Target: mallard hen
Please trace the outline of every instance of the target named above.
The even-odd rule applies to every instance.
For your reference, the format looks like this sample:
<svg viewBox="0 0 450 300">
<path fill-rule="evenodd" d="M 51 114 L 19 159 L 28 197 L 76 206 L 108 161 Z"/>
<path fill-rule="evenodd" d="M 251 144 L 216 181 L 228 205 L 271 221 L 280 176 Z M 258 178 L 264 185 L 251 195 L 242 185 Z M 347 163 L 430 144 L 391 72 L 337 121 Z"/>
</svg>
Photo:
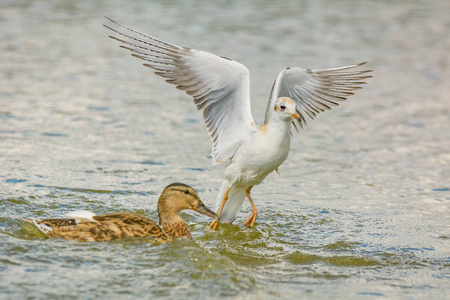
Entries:
<svg viewBox="0 0 450 300">
<path fill-rule="evenodd" d="M 182 183 L 172 183 L 165 188 L 158 201 L 158 205 L 159 223 L 156 221 L 144 216 L 125 212 L 120 212 L 100 215 L 96 215 L 89 211 L 77 211 L 67 214 L 66 218 L 37 220 L 35 219 L 23 219 L 33 224 L 49 238 L 60 238 L 77 240 L 82 241 L 105 241 L 129 237 L 148 237 L 153 238 L 158 242 L 166 242 L 179 237 L 193 238 L 186 223 L 179 215 L 180 210 L 191 209 L 208 216 L 217 219 L 217 215 L 203 204 L 195 190 L 191 187 Z"/>
</svg>

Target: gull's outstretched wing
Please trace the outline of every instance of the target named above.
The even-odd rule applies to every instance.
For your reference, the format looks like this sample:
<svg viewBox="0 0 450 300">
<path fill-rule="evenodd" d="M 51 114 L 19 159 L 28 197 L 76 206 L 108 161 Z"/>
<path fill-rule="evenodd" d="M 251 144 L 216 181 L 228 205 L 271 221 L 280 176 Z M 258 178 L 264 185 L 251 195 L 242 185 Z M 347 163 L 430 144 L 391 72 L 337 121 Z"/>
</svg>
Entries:
<svg viewBox="0 0 450 300">
<path fill-rule="evenodd" d="M 372 77 L 366 74 L 372 70 L 353 70 L 365 64 L 364 62 L 356 65 L 318 70 L 305 69 L 296 67 L 294 68 L 287 68 L 281 71 L 273 85 L 265 116 L 265 123 L 269 120 L 275 104 L 275 100 L 280 97 L 291 97 L 296 103 L 297 107 L 297 111 L 300 117 L 297 121 L 293 121 L 294 125 L 298 125 L 302 128 L 306 123 L 305 114 L 314 119 L 317 114 L 338 105 L 340 101 L 346 100 L 349 96 L 353 95 L 354 90 L 361 89 L 365 79 Z"/>
<path fill-rule="evenodd" d="M 240 63 L 202 51 L 178 46 L 165 42 L 133 29 L 107 18 L 119 29 L 115 29 L 109 26 L 103 25 L 120 36 L 109 36 L 122 43 L 121 47 L 132 51 L 134 56 L 147 61 L 144 65 L 155 70 L 156 74 L 165 78 L 169 82 L 193 97 L 198 109 L 203 111 L 204 121 L 212 141 L 212 155 L 214 163 L 221 163 L 231 158 L 242 143 L 249 138 L 256 129 L 251 112 L 250 102 L 249 73 L 248 69 Z"/>
</svg>

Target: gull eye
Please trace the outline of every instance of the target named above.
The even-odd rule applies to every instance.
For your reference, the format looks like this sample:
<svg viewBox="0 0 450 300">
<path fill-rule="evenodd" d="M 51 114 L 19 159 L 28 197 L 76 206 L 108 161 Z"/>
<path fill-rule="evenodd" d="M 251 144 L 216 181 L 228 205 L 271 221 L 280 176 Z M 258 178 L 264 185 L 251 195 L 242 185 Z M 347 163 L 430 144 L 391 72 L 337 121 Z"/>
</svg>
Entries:
<svg viewBox="0 0 450 300">
<path fill-rule="evenodd" d="M 287 109 L 286 108 L 286 106 L 282 104 L 281 106 L 280 104 L 280 109 L 283 110 Z"/>
</svg>

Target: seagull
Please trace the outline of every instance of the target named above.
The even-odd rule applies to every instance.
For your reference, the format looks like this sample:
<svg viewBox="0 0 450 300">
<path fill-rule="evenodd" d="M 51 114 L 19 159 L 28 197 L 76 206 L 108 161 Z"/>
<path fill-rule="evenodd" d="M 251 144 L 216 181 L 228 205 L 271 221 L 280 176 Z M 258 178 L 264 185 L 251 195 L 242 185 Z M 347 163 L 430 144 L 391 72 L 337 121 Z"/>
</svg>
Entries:
<svg viewBox="0 0 450 300">
<path fill-rule="evenodd" d="M 202 111 L 206 127 L 212 142 L 212 154 L 213 164 L 224 164 L 225 168 L 221 187 L 217 196 L 218 218 L 209 225 L 212 230 L 218 230 L 220 222 L 231 223 L 236 219 L 246 197 L 253 209 L 245 225 L 249 227 L 254 225 L 258 212 L 250 193 L 253 187 L 260 184 L 273 170 L 279 174 L 278 169 L 289 155 L 292 126 L 297 129 L 306 125 L 306 115 L 313 120 L 319 113 L 330 109 L 354 94 L 354 90 L 361 89 L 365 79 L 372 77 L 366 73 L 373 71 L 359 68 L 366 62 L 347 66 L 315 70 L 307 68 L 287 67 L 280 72 L 273 84 L 266 110 L 264 124 L 258 126 L 251 115 L 249 70 L 242 64 L 228 58 L 166 42 L 131 28 L 108 18 L 112 25 L 103 25 L 115 33 L 109 37 L 120 42 L 122 47 L 132 52 L 132 56 L 146 61 L 143 65 L 154 70 L 156 74 L 165 78 L 167 82 L 173 84 L 179 89 L 184 91 L 193 98 L 198 110 Z"/>
</svg>

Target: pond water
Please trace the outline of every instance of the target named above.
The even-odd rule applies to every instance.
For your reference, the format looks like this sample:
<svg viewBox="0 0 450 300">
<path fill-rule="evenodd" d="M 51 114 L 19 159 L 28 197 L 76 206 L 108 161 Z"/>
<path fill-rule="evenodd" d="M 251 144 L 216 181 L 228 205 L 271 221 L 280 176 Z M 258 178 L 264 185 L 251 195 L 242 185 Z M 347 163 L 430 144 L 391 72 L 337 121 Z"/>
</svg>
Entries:
<svg viewBox="0 0 450 300">
<path fill-rule="evenodd" d="M 110 298 L 133 299 L 139 298 L 326 299 L 449 299 L 450 291 L 450 43 L 450 1 L 438 1 L 223 1 L 217 5 L 202 1 L 0 1 L 0 299 Z M 261 124 L 272 82 L 280 71 L 287 66 L 323 68 L 368 61 L 367 67 L 375 71 L 365 87 L 340 106 L 320 115 L 293 138 L 290 156 L 280 169 L 281 177 L 274 173 L 252 191 L 259 213 L 255 228 L 243 226 L 252 209 L 247 202 L 234 224 L 222 225 L 219 233 L 208 230 L 210 220 L 200 215 L 182 212 L 195 238 L 156 246 L 147 240 L 134 239 L 100 243 L 83 243 L 57 239 L 49 240 L 22 221 L 23 217 L 53 218 L 81 208 L 100 213 L 127 211 L 157 218 L 156 203 L 162 188 L 176 180 L 193 186 L 207 205 L 214 208 L 223 168 L 211 165 L 209 137 L 191 98 L 165 82 L 107 36 L 104 15 L 169 42 L 226 56 L 245 64 L 251 72 L 253 116 Z"/>
</svg>

